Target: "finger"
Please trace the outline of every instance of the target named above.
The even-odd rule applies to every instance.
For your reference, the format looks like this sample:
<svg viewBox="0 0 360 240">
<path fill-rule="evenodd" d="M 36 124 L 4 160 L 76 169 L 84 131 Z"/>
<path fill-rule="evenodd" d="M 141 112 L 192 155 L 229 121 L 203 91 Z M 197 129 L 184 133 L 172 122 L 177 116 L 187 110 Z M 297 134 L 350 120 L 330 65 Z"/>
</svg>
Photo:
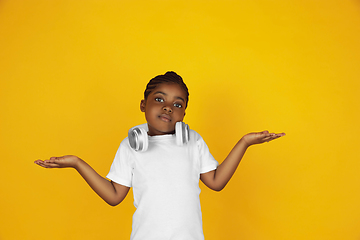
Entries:
<svg viewBox="0 0 360 240">
<path fill-rule="evenodd" d="M 48 168 L 60 168 L 62 167 L 58 164 L 54 163 L 47 163 L 46 166 Z"/>
<path fill-rule="evenodd" d="M 42 161 L 41 160 L 37 160 L 35 161 L 34 162 L 34 163 L 40 166 L 44 167 Z"/>
<path fill-rule="evenodd" d="M 262 139 L 265 139 L 273 137 L 275 135 L 272 133 L 268 133 L 270 132 L 264 133 L 262 131 L 262 137 L 261 135 Z"/>
<path fill-rule="evenodd" d="M 279 138 L 280 137 L 285 136 L 285 133 L 281 133 L 275 134 L 275 132 L 272 136 L 275 138 Z"/>
<path fill-rule="evenodd" d="M 57 160 L 57 158 L 52 158 L 54 157 L 50 158 L 49 160 L 45 160 L 44 163 L 55 163 Z"/>
<path fill-rule="evenodd" d="M 64 158 L 66 156 L 63 156 L 59 157 L 52 157 L 48 160 L 60 160 Z"/>
<path fill-rule="evenodd" d="M 40 166 L 46 168 L 48 168 L 46 164 L 42 161 L 36 161 L 35 163 Z"/>
<path fill-rule="evenodd" d="M 263 139 L 266 141 L 267 142 L 274 140 L 283 136 L 282 134 L 275 134 L 270 136 L 269 136 Z"/>
<path fill-rule="evenodd" d="M 48 168 L 60 168 L 60 165 L 55 163 L 44 162 L 42 165 L 43 167 Z"/>
<path fill-rule="evenodd" d="M 262 141 L 263 142 L 268 142 L 272 140 L 274 140 L 270 137 L 265 137 L 267 138 L 263 138 Z"/>
<path fill-rule="evenodd" d="M 38 160 L 34 162 L 36 164 L 42 167 L 47 168 L 58 168 L 61 166 L 58 164 L 49 162 L 49 160 L 41 161 L 43 160 Z"/>
<path fill-rule="evenodd" d="M 270 133 L 266 134 L 267 137 L 272 136 L 279 136 L 277 137 L 285 136 L 285 133 Z"/>
<path fill-rule="evenodd" d="M 41 160 L 37 160 L 33 162 L 36 164 L 39 165 L 44 165 L 45 161 Z"/>
<path fill-rule="evenodd" d="M 43 161 L 46 163 L 57 164 L 58 164 L 62 162 L 63 162 L 63 161 L 62 157 L 53 157 L 48 160 Z"/>
<path fill-rule="evenodd" d="M 269 133 L 269 131 L 261 131 L 263 132 L 259 132 L 259 134 L 265 134 L 267 136 L 279 135 L 284 136 L 287 134 L 283 133 Z"/>
</svg>

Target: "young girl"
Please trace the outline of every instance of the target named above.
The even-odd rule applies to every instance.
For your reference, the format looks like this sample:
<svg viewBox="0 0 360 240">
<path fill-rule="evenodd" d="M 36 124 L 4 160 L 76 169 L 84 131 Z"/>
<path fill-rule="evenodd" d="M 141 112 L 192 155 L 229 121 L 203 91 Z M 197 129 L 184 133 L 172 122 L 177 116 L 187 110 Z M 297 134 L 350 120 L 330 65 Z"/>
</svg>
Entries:
<svg viewBox="0 0 360 240">
<path fill-rule="evenodd" d="M 219 165 L 210 153 L 206 144 L 200 135 L 192 130 L 188 130 L 182 122 L 189 99 L 188 89 L 180 76 L 173 72 L 168 72 L 152 79 L 147 85 L 140 107 L 141 111 L 145 113 L 147 124 L 138 126 L 135 130 L 129 131 L 129 136 L 122 141 L 118 150 L 107 177 L 110 181 L 101 176 L 83 160 L 75 156 L 52 157 L 46 161 L 38 160 L 34 163 L 46 168 L 60 168 L 71 167 L 77 170 L 90 186 L 104 201 L 113 206 L 122 202 L 131 187 L 133 188 L 134 202 L 136 209 L 133 218 L 131 240 L 204 240 L 199 196 L 200 192 L 199 179 L 208 187 L 216 191 L 222 190 L 233 175 L 245 152 L 249 146 L 270 141 L 285 135 L 284 133 L 276 134 L 266 131 L 247 134 L 241 138 L 224 161 Z M 181 141 L 177 143 L 178 137 L 184 137 Z M 145 132 L 146 137 L 141 140 Z M 133 139 L 134 135 L 137 139 Z"/>
</svg>

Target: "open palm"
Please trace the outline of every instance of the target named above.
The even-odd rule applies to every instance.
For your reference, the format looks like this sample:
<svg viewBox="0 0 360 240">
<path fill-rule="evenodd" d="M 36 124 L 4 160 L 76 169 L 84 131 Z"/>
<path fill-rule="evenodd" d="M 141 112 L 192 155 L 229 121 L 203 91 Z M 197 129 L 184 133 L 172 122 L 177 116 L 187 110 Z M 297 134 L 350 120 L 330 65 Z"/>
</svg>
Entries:
<svg viewBox="0 0 360 240">
<path fill-rule="evenodd" d="M 79 158 L 75 156 L 71 155 L 65 155 L 67 156 L 57 157 L 52 157 L 48 160 L 37 160 L 33 163 L 35 163 L 45 168 L 64 168 L 71 167 L 75 168 L 79 160 Z"/>
<path fill-rule="evenodd" d="M 246 134 L 247 135 L 243 136 L 243 139 L 249 147 L 250 146 L 256 144 L 260 144 L 266 142 L 268 142 L 283 136 L 286 134 L 284 133 L 280 133 L 276 134 L 274 133 L 270 133 L 267 131 L 263 131 L 261 132 L 257 132 Z"/>
</svg>

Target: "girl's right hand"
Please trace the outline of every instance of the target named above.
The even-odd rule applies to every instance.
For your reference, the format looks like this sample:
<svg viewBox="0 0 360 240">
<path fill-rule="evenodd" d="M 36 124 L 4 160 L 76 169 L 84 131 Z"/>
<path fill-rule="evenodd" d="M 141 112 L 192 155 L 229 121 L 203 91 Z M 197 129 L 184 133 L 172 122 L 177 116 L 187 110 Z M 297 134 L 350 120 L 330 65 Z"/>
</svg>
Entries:
<svg viewBox="0 0 360 240">
<path fill-rule="evenodd" d="M 82 160 L 76 156 L 70 155 L 65 155 L 67 156 L 57 157 L 52 157 L 48 160 L 36 160 L 34 163 L 42 167 L 47 168 L 65 168 L 69 167 L 76 168 L 77 164 Z"/>
</svg>

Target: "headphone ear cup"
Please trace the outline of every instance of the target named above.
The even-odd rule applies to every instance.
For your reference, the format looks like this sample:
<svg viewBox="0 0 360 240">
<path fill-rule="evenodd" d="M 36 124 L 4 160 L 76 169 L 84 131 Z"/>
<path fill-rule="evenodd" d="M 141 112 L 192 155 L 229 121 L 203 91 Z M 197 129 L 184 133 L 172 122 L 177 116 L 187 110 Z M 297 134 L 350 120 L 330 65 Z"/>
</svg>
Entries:
<svg viewBox="0 0 360 240">
<path fill-rule="evenodd" d="M 143 152 L 147 150 L 148 148 L 148 135 L 145 129 L 144 129 L 140 127 L 133 127 L 135 128 L 131 128 L 128 133 L 128 138 L 130 146 L 136 151 Z"/>
<path fill-rule="evenodd" d="M 189 141 L 189 126 L 183 122 L 177 122 L 175 126 L 175 128 L 176 142 L 178 146 L 183 146 L 183 145 L 188 143 Z"/>
</svg>

